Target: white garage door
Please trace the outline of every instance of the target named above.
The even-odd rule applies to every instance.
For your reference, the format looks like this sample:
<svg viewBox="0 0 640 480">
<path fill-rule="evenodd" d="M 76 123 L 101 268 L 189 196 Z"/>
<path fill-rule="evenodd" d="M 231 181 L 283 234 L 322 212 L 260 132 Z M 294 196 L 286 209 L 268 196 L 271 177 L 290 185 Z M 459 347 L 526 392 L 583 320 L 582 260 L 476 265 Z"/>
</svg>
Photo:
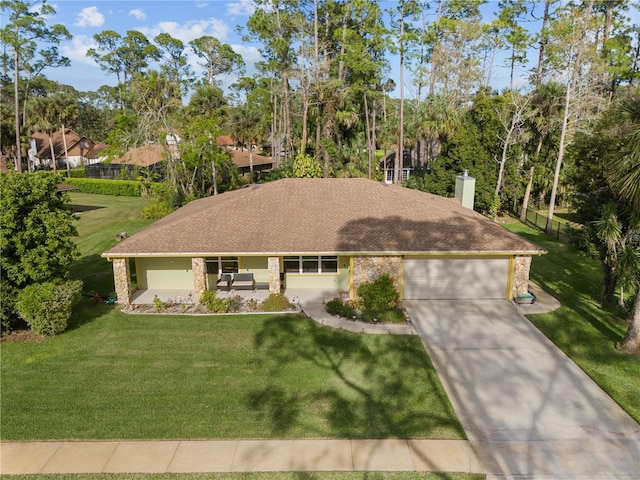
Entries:
<svg viewBox="0 0 640 480">
<path fill-rule="evenodd" d="M 406 258 L 404 262 L 403 299 L 506 299 L 508 281 L 509 265 L 509 259 L 505 257 L 498 258 L 486 257 L 473 257 L 469 258 Z"/>
</svg>

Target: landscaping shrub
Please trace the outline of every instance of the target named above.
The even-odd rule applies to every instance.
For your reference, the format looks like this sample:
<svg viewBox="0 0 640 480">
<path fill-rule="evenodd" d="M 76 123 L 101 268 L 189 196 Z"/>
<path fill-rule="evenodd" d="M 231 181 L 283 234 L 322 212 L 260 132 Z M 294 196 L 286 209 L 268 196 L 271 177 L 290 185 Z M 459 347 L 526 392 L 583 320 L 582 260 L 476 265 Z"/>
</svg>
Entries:
<svg viewBox="0 0 640 480">
<path fill-rule="evenodd" d="M 274 312 L 285 311 L 294 309 L 294 307 L 284 295 L 277 293 L 271 293 L 262 303 L 262 310 L 266 312 Z"/>
<path fill-rule="evenodd" d="M 17 311 L 35 333 L 43 335 L 56 335 L 66 330 L 73 306 L 78 303 L 81 298 L 82 286 L 82 281 L 77 280 L 58 283 L 48 282 L 30 285 L 26 287 L 17 295 Z"/>
<path fill-rule="evenodd" d="M 145 207 L 141 212 L 141 217 L 147 219 L 159 219 L 173 212 L 174 208 L 165 200 L 157 200 Z"/>
<path fill-rule="evenodd" d="M 329 314 L 341 317 L 348 318 L 353 318 L 357 316 L 356 309 L 352 306 L 350 302 L 346 302 L 339 298 L 334 298 L 326 303 L 326 309 Z"/>
<path fill-rule="evenodd" d="M 68 173 L 70 178 L 85 178 L 85 170 L 83 166 L 82 168 L 78 168 L 70 169 Z"/>
<path fill-rule="evenodd" d="M 156 294 L 153 299 L 154 308 L 156 312 L 156 313 L 160 313 L 164 311 L 166 307 L 164 303 Z"/>
<path fill-rule="evenodd" d="M 208 310 L 213 313 L 227 313 L 229 310 L 231 299 L 229 298 L 224 299 L 217 297 L 217 291 L 207 290 L 202 295 L 202 302 L 207 309 Z"/>
<path fill-rule="evenodd" d="M 112 180 L 85 178 L 66 178 L 68 184 L 78 187 L 79 191 L 84 193 L 119 196 L 141 196 L 141 191 L 140 182 L 131 180 Z"/>
<path fill-rule="evenodd" d="M 369 283 L 364 283 L 357 288 L 357 292 L 361 300 L 362 304 L 364 310 L 369 310 L 378 311 L 394 309 L 398 306 L 399 293 L 390 275 L 385 273 L 381 275 L 376 279 Z"/>
</svg>

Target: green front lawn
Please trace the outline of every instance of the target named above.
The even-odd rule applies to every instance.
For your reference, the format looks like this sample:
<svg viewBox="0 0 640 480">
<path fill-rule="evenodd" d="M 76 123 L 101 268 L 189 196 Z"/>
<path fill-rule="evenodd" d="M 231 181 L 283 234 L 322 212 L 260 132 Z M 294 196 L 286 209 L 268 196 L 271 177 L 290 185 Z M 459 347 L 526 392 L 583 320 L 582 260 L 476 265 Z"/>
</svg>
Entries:
<svg viewBox="0 0 640 480">
<path fill-rule="evenodd" d="M 620 341 L 626 330 L 624 317 L 615 306 L 604 310 L 598 302 L 599 290 L 602 273 L 598 261 L 587 257 L 581 252 L 540 232 L 531 229 L 517 222 L 504 226 L 548 250 L 549 254 L 533 258 L 531 270 L 531 279 L 562 302 L 562 307 L 551 313 L 527 316 L 541 331 L 566 353 L 624 409 L 636 420 L 640 420 L 640 357 L 620 353 L 615 348 L 615 342 Z"/>
<path fill-rule="evenodd" d="M 125 315 L 115 308 L 87 302 L 74 317 L 76 324 L 66 333 L 39 343 L 6 343 L 2 345 L 2 369 L 1 436 L 6 440 L 64 439 L 345 438 L 463 438 L 465 437 L 418 336 L 359 335 L 326 328 L 301 315 L 213 316 Z"/>
</svg>

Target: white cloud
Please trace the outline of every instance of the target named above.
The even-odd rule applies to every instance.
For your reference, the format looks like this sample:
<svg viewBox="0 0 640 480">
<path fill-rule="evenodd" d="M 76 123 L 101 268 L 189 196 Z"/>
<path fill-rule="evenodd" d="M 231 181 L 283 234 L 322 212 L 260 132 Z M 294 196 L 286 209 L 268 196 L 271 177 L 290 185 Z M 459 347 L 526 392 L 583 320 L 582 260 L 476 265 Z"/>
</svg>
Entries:
<svg viewBox="0 0 640 480">
<path fill-rule="evenodd" d="M 213 18 L 207 19 L 189 21 L 184 24 L 169 21 L 159 22 L 154 28 L 140 28 L 139 30 L 149 38 L 153 38 L 161 33 L 167 33 L 186 44 L 192 40 L 206 35 L 214 37 L 224 42 L 231 30 L 229 25 L 222 21 Z"/>
<path fill-rule="evenodd" d="M 144 20 L 146 19 L 146 15 L 144 11 L 140 8 L 129 10 L 128 15 L 133 17 L 139 20 Z"/>
<path fill-rule="evenodd" d="M 255 12 L 255 5 L 253 1 L 249 0 L 239 0 L 239 1 L 228 3 L 226 4 L 227 10 L 227 14 L 233 16 L 241 16 L 245 15 L 250 16 Z"/>
<path fill-rule="evenodd" d="M 83 8 L 77 16 L 78 19 L 75 25 L 81 27 L 99 27 L 103 25 L 105 21 L 104 15 L 98 11 L 98 7 L 94 6 Z"/>
<path fill-rule="evenodd" d="M 237 54 L 241 55 L 246 65 L 248 71 L 254 68 L 255 63 L 259 62 L 264 60 L 257 47 L 243 45 L 241 44 L 231 44 L 232 48 Z"/>
<path fill-rule="evenodd" d="M 208 4 L 207 2 L 196 2 L 196 8 L 205 8 L 209 5 Z"/>
<path fill-rule="evenodd" d="M 67 57 L 74 62 L 82 62 L 93 66 L 97 65 L 94 60 L 86 56 L 88 49 L 97 47 L 95 41 L 90 37 L 83 35 L 75 35 L 72 40 L 62 45 L 61 52 L 65 57 Z"/>
</svg>

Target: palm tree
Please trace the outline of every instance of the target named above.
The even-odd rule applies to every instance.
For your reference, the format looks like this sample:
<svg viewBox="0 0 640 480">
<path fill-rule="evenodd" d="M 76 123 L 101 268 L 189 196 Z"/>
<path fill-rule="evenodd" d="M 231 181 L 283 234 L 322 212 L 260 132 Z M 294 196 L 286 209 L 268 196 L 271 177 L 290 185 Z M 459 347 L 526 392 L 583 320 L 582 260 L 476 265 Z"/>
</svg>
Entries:
<svg viewBox="0 0 640 480">
<path fill-rule="evenodd" d="M 640 228 L 640 96 L 636 95 L 622 101 L 619 109 L 619 113 L 626 146 L 621 155 L 617 160 L 611 163 L 608 173 L 608 179 L 611 186 L 617 193 L 627 200 L 635 213 L 631 222 L 631 228 L 637 232 Z M 640 291 L 637 291 L 633 310 L 628 329 L 622 341 L 616 346 L 621 350 L 628 353 L 635 353 L 640 352 Z M 636 281 L 640 275 L 640 272 L 635 271 Z"/>
</svg>

